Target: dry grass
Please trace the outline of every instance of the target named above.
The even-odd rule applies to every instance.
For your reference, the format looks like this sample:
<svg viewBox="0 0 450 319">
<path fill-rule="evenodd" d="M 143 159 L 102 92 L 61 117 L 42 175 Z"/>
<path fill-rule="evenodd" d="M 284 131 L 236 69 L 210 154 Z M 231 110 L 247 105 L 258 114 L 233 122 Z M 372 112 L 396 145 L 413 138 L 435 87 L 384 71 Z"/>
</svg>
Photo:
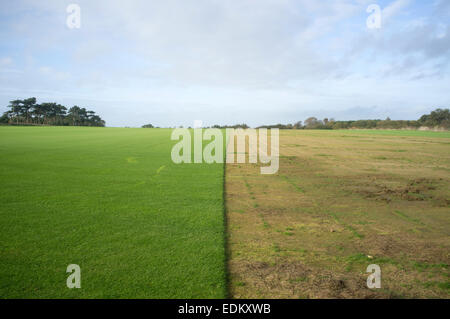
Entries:
<svg viewBox="0 0 450 319">
<path fill-rule="evenodd" d="M 230 285 L 231 297 L 239 298 L 449 298 L 450 198 L 450 139 L 426 136 L 373 135 L 356 131 L 280 131 L 280 169 L 276 175 L 261 175 L 257 164 L 228 164 L 226 170 L 226 198 L 228 227 Z M 369 264 L 379 264 L 382 271 L 382 289 L 369 290 L 366 286 L 366 269 Z"/>
</svg>

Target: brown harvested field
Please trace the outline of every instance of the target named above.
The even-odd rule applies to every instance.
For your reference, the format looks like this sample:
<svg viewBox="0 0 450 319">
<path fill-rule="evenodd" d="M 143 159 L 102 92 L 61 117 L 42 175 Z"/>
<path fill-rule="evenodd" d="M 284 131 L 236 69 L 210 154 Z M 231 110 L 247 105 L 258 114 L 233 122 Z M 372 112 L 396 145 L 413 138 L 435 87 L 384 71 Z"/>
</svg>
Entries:
<svg viewBox="0 0 450 319">
<path fill-rule="evenodd" d="M 226 192 L 230 285 L 231 298 L 450 298 L 450 137 L 448 133 L 408 133 L 396 132 L 280 130 L 280 168 L 276 175 L 261 175 L 257 164 L 226 164 Z M 366 267 L 371 264 L 378 264 L 381 268 L 382 289 L 368 289 Z"/>
</svg>

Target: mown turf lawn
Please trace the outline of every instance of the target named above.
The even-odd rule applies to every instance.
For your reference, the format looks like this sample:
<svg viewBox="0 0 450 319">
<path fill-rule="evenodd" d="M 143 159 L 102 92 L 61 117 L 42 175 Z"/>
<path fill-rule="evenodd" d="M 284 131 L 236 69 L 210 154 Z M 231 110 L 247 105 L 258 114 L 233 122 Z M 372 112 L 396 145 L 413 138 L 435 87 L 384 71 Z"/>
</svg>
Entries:
<svg viewBox="0 0 450 319">
<path fill-rule="evenodd" d="M 171 130 L 149 129 L 59 127 L 0 127 L 0 298 L 76 298 L 80 297 L 117 298 L 221 298 L 226 296 L 223 209 L 223 164 L 173 164 L 170 157 L 171 148 L 176 142 L 170 140 Z M 81 289 L 66 288 L 66 266 L 77 263 L 81 268 Z"/>
</svg>

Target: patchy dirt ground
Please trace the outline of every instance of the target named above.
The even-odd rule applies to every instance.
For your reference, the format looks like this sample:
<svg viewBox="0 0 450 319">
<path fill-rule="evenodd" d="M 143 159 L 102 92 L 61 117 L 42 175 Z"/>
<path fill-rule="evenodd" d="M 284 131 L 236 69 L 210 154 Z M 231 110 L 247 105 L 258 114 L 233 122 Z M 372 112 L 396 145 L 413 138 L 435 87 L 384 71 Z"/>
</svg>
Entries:
<svg viewBox="0 0 450 319">
<path fill-rule="evenodd" d="M 280 169 L 276 175 L 261 175 L 257 164 L 226 164 L 226 192 L 230 285 L 231 296 L 235 298 L 450 298 L 450 139 L 433 137 L 374 135 L 352 131 L 290 131 L 280 131 Z M 371 264 L 378 264 L 381 268 L 382 289 L 368 289 L 366 267 Z"/>
</svg>

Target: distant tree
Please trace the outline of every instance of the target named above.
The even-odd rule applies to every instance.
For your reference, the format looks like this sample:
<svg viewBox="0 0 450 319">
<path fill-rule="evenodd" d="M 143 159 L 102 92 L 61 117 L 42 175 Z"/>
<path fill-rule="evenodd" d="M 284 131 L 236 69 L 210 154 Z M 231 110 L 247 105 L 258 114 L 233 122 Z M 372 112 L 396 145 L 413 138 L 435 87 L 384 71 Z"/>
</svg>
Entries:
<svg viewBox="0 0 450 319">
<path fill-rule="evenodd" d="M 309 117 L 309 118 L 305 120 L 305 127 L 309 129 L 312 129 L 321 128 L 319 127 L 323 125 L 323 122 L 319 120 L 315 117 Z"/>
<path fill-rule="evenodd" d="M 4 113 L 2 117 L 2 121 L 12 124 L 34 124 L 57 125 L 71 125 L 100 126 L 105 126 L 105 122 L 100 117 L 96 115 L 94 111 L 89 111 L 84 108 L 80 108 L 77 106 L 72 107 L 67 115 L 67 108 L 64 106 L 53 102 L 49 102 L 38 104 L 36 102 L 36 98 L 32 97 L 24 100 L 17 100 L 11 101 L 9 107 L 11 109 Z"/>
<path fill-rule="evenodd" d="M 97 115 L 93 115 L 93 117 L 92 115 L 89 121 L 90 125 L 91 126 L 104 127 L 105 125 L 105 121 L 100 118 L 101 117 Z"/>
<path fill-rule="evenodd" d="M 0 118 L 0 123 L 3 124 L 7 124 L 9 121 L 9 111 L 5 112 Z"/>
<path fill-rule="evenodd" d="M 81 112 L 81 108 L 75 105 L 76 106 L 71 107 L 68 112 L 68 120 L 71 121 L 73 126 L 80 125 L 81 121 L 81 115 L 80 117 Z"/>
<path fill-rule="evenodd" d="M 55 119 L 57 120 L 57 124 L 61 124 L 60 125 L 64 124 L 64 119 L 67 113 L 67 109 L 65 106 L 58 104 L 57 103 L 55 110 Z"/>
<path fill-rule="evenodd" d="M 42 118 L 44 114 L 43 109 L 41 105 L 42 104 L 36 104 L 32 110 L 31 109 L 31 114 L 33 118 L 33 122 L 37 124 L 40 124 L 41 118 Z"/>
<path fill-rule="evenodd" d="M 427 115 L 423 115 L 418 121 L 421 125 L 431 127 L 439 127 L 450 128 L 450 110 L 448 109 L 442 109 L 438 108 Z"/>
<path fill-rule="evenodd" d="M 17 125 L 19 122 L 22 109 L 22 105 L 23 101 L 21 100 L 12 100 L 14 101 L 10 101 L 10 104 L 7 106 L 11 108 L 10 109 L 9 114 L 13 116 L 14 116 Z"/>
<path fill-rule="evenodd" d="M 155 127 L 151 124 L 145 124 L 147 125 L 143 125 L 142 128 L 153 128 Z"/>
<path fill-rule="evenodd" d="M 34 97 L 30 98 L 29 98 L 22 101 L 22 109 L 25 114 L 25 119 L 26 123 L 29 123 L 30 116 L 30 112 L 36 105 L 36 98 Z"/>
<path fill-rule="evenodd" d="M 336 121 L 335 123 L 334 121 L 332 128 L 335 129 L 348 129 L 349 127 L 349 122 L 347 121 Z"/>
<path fill-rule="evenodd" d="M 303 128 L 302 123 L 302 121 L 298 121 L 293 125 L 293 129 L 299 129 Z"/>
</svg>

